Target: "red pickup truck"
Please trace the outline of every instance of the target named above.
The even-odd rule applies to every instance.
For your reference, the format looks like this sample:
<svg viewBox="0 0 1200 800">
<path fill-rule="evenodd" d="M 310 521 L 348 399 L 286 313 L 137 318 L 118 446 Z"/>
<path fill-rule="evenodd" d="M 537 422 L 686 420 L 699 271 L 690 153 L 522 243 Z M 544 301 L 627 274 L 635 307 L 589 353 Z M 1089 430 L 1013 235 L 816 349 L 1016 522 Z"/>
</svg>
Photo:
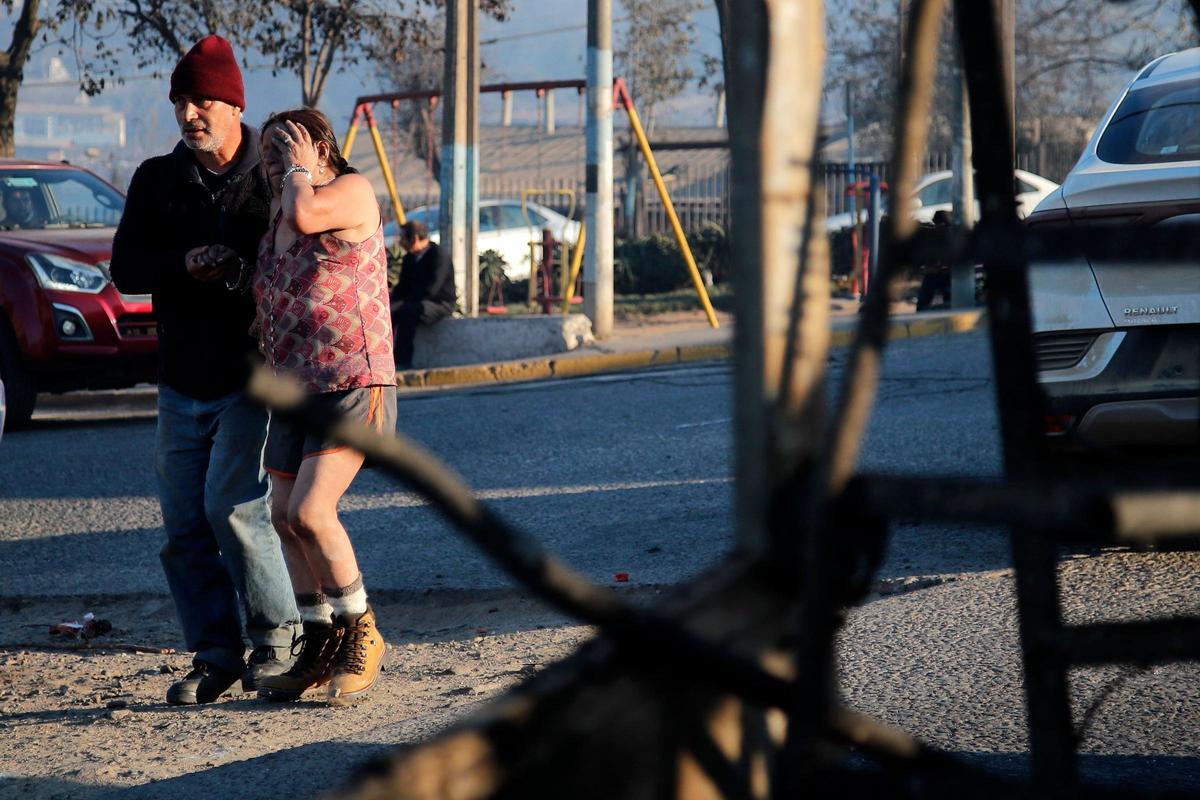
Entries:
<svg viewBox="0 0 1200 800">
<path fill-rule="evenodd" d="M 120 388 L 155 379 L 157 336 L 150 296 L 123 296 L 111 282 L 108 269 L 114 232 L 124 207 L 124 195 L 88 170 L 63 164 L 0 159 L 0 373 L 7 399 L 7 428 L 14 429 L 27 424 L 33 412 L 38 392 L 62 392 L 83 389 Z"/>
</svg>

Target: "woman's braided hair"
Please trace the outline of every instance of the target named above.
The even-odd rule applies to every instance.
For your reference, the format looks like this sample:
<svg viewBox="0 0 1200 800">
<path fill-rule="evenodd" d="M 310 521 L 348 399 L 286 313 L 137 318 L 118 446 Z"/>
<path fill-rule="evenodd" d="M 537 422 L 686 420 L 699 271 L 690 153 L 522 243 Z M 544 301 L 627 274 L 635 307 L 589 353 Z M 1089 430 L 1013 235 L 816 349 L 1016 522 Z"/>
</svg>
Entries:
<svg viewBox="0 0 1200 800">
<path fill-rule="evenodd" d="M 315 145 L 321 142 L 328 143 L 330 152 L 329 163 L 335 176 L 350 173 L 357 172 L 343 156 L 332 127 L 332 123 L 326 115 L 318 110 L 310 108 L 300 108 L 273 113 L 267 117 L 260 129 L 260 136 L 264 136 L 270 127 L 289 121 L 306 129 Z"/>
</svg>

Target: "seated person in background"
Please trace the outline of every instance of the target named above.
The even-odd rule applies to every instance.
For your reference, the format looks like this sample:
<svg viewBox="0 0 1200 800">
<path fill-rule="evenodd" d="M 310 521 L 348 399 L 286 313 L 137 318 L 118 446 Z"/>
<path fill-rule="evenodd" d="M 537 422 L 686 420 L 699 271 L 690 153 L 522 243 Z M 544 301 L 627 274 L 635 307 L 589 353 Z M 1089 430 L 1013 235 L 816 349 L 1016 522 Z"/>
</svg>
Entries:
<svg viewBox="0 0 1200 800">
<path fill-rule="evenodd" d="M 3 201 L 5 216 L 1 224 L 8 227 L 35 228 L 44 226 L 46 221 L 42 214 L 35 210 L 33 198 L 28 188 L 9 188 L 4 191 Z"/>
<path fill-rule="evenodd" d="M 454 272 L 450 257 L 440 251 L 439 245 L 430 241 L 427 227 L 420 221 L 410 221 L 402 225 L 400 231 L 400 243 L 406 252 L 402 260 L 399 281 L 390 294 L 392 323 L 395 340 L 395 360 L 397 369 L 412 369 L 414 335 L 419 324 L 432 324 L 450 315 L 455 310 L 456 300 Z"/>
</svg>

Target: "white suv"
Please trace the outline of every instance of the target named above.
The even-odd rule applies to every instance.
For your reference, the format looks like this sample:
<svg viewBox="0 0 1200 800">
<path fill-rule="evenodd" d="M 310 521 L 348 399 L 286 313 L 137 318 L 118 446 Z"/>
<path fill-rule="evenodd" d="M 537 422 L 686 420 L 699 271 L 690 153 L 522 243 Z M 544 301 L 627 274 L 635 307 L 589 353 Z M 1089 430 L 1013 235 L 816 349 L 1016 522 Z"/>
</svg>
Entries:
<svg viewBox="0 0 1200 800">
<path fill-rule="evenodd" d="M 1039 380 L 1048 398 L 1046 433 L 1075 445 L 1102 449 L 1144 445 L 1196 447 L 1200 442 L 1200 262 L 1126 263 L 1095 259 L 1087 251 L 1074 261 L 1031 264 L 1030 279 Z M 1055 226 L 1128 228 L 1130 237 L 1151 226 L 1200 223 L 1200 47 L 1160 57 L 1142 69 L 1114 103 L 1061 187 L 1042 200 L 1026 223 L 1051 232 Z"/>
</svg>

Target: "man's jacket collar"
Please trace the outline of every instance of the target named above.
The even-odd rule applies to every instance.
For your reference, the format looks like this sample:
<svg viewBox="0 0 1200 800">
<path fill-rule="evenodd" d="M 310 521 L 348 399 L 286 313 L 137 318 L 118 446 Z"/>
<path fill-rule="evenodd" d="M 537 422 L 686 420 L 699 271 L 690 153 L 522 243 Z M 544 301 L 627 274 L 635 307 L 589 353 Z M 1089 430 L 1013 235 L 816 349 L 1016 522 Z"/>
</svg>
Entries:
<svg viewBox="0 0 1200 800">
<path fill-rule="evenodd" d="M 231 174 L 238 175 L 249 173 L 259 167 L 260 159 L 257 131 L 241 122 L 242 140 L 241 155 L 237 162 L 231 167 Z M 173 156 L 184 180 L 194 183 L 203 184 L 199 171 L 200 167 L 190 148 L 181 139 L 172 152 Z"/>
</svg>

